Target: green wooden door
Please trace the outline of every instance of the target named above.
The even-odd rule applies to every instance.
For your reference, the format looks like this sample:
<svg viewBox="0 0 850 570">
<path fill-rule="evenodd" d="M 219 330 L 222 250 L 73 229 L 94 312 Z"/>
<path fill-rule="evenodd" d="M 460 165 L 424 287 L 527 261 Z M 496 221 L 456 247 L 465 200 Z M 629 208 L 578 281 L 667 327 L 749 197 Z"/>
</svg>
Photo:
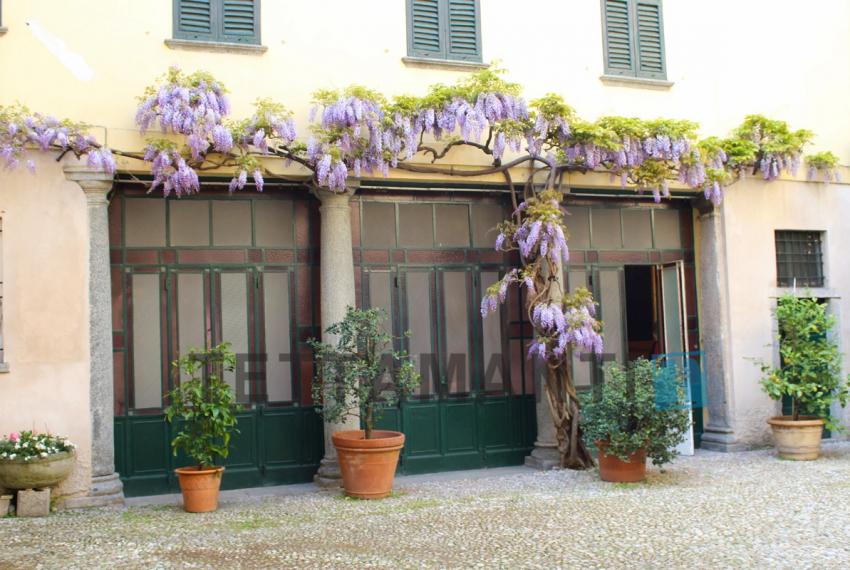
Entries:
<svg viewBox="0 0 850 570">
<path fill-rule="evenodd" d="M 527 453 L 531 429 L 528 423 L 534 412 L 533 395 L 524 393 L 523 379 L 517 379 L 515 391 L 506 372 L 506 330 L 504 316 L 500 314 L 482 319 L 478 310 L 482 289 L 498 279 L 497 271 L 482 271 L 478 267 L 401 266 L 394 284 L 397 289 L 395 312 L 395 331 L 411 331 L 410 338 L 400 340 L 399 347 L 417 356 L 422 383 L 419 391 L 397 407 L 387 411 L 379 424 L 384 428 L 401 430 L 407 437 L 400 468 L 404 473 L 421 473 L 520 464 Z M 373 273 L 369 287 L 386 287 Z"/>
</svg>

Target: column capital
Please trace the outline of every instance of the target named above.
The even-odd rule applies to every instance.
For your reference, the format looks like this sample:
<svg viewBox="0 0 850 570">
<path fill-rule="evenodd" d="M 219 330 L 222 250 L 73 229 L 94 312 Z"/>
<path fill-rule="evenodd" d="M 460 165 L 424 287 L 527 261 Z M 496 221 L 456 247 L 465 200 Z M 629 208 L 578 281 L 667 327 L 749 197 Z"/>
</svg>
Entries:
<svg viewBox="0 0 850 570">
<path fill-rule="evenodd" d="M 712 201 L 707 199 L 704 196 L 700 195 L 691 200 L 693 208 L 699 212 L 699 216 L 701 217 L 721 214 L 721 207 Z"/>
<path fill-rule="evenodd" d="M 94 168 L 79 166 L 68 166 L 63 169 L 66 179 L 78 183 L 84 191 L 87 201 L 91 204 L 108 204 L 107 195 L 113 186 L 114 175 Z"/>
<path fill-rule="evenodd" d="M 348 207 L 348 203 L 360 186 L 360 180 L 349 178 L 346 182 L 346 192 L 337 192 L 322 188 L 314 188 L 312 192 L 322 203 L 322 207 L 333 206 L 343 206 Z"/>
</svg>

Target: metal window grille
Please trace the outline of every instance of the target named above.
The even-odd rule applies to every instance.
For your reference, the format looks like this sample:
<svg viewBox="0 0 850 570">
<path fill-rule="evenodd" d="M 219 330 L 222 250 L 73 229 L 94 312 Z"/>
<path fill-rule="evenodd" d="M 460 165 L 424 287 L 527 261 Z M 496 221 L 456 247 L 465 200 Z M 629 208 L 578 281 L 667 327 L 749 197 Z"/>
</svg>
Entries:
<svg viewBox="0 0 850 570">
<path fill-rule="evenodd" d="M 804 231 L 775 231 L 777 269 L 777 283 L 779 287 L 824 287 L 822 248 L 822 232 Z"/>
</svg>

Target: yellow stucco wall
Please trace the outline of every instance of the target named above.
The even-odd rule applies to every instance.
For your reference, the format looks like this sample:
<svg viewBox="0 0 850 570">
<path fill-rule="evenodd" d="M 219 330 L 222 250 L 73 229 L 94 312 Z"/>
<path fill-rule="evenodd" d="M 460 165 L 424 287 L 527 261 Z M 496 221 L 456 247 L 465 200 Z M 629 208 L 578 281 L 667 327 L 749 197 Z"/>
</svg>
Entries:
<svg viewBox="0 0 850 570">
<path fill-rule="evenodd" d="M 310 93 L 317 88 L 363 84 L 387 94 L 423 93 L 430 84 L 456 81 L 459 72 L 406 68 L 400 59 L 406 55 L 405 3 L 401 0 L 283 2 L 266 0 L 262 4 L 262 42 L 269 50 L 262 56 L 172 51 L 163 42 L 172 36 L 172 0 L 127 1 L 3 0 L 2 23 L 10 30 L 0 38 L 0 105 L 20 101 L 32 109 L 97 125 L 91 132 L 111 147 L 136 151 L 144 143 L 133 125 L 136 97 L 174 62 L 187 71 L 209 69 L 230 88 L 235 118 L 249 116 L 254 98 L 271 96 L 295 112 L 301 139 L 307 139 Z M 840 0 L 823 0 L 806 4 L 790 0 L 664 1 L 664 28 L 670 92 L 604 86 L 600 2 L 576 2 L 481 0 L 484 61 L 502 59 L 510 80 L 525 84 L 527 98 L 558 92 L 588 120 L 607 114 L 690 119 L 701 123 L 703 134 L 724 135 L 748 113 L 761 113 L 819 133 L 813 148 L 835 151 L 845 163 L 850 162 L 850 114 L 843 111 L 850 96 L 850 4 Z M 0 433 L 33 421 L 69 435 L 81 446 L 81 459 L 69 492 L 86 485 L 88 442 L 86 244 L 85 200 L 78 186 L 65 181 L 57 163 L 37 158 L 39 174 L 0 172 L 0 207 L 3 211 L 6 300 L 4 330 L 12 372 L 0 376 L 0 399 L 15 402 L 0 414 Z M 826 229 L 830 283 L 840 288 L 850 277 L 840 255 L 848 237 L 843 213 L 850 212 L 846 187 L 786 182 L 771 185 L 755 180 L 730 187 L 726 202 L 732 318 L 734 398 L 739 408 L 766 410 L 771 404 L 758 390 L 756 370 L 742 357 L 766 355 L 762 346 L 770 341 L 769 291 L 775 278 L 772 229 Z M 82 82 L 33 34 L 26 22 L 35 22 L 81 57 L 96 75 Z M 567 177 L 576 186 L 610 187 L 607 175 Z M 455 164 L 481 164 L 479 152 L 455 149 L 450 156 Z M 846 318 L 843 331 L 844 347 L 850 347 L 850 320 Z M 426 179 L 396 172 L 397 177 Z"/>
<path fill-rule="evenodd" d="M 62 495 L 87 490 L 90 484 L 90 433 L 88 375 L 88 246 L 85 196 L 78 184 L 64 181 L 60 165 L 48 157 L 37 157 L 38 174 L 33 176 L 26 169 L 0 174 L 0 213 L 3 225 L 3 298 L 4 360 L 9 363 L 10 371 L 0 375 L 0 434 L 32 428 L 68 436 L 78 447 L 78 461 L 72 474 L 55 493 Z"/>
</svg>

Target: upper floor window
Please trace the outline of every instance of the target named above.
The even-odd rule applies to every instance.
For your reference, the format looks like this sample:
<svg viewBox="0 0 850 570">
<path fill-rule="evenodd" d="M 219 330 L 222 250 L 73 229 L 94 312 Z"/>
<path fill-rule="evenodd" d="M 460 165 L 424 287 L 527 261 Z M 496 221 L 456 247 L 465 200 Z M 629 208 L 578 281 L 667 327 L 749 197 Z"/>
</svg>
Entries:
<svg viewBox="0 0 850 570">
<path fill-rule="evenodd" d="M 822 233 L 814 231 L 784 231 L 776 230 L 775 235 L 777 271 L 777 286 L 782 287 L 824 287 L 824 280 L 822 246 Z"/>
<path fill-rule="evenodd" d="M 662 7 L 661 0 L 602 0 L 605 75 L 627 76 L 666 80 L 666 64 L 664 50 Z"/>
<path fill-rule="evenodd" d="M 0 0 L 0 35 L 1 35 L 5 34 L 8 30 L 8 28 L 4 27 L 2 21 L 2 0 Z"/>
<path fill-rule="evenodd" d="M 178 39 L 251 44 L 260 44 L 260 0 L 174 0 L 174 38 Z"/>
<path fill-rule="evenodd" d="M 474 62 L 482 62 L 479 0 L 407 0 L 408 56 L 448 60 L 456 60 Z"/>
</svg>

